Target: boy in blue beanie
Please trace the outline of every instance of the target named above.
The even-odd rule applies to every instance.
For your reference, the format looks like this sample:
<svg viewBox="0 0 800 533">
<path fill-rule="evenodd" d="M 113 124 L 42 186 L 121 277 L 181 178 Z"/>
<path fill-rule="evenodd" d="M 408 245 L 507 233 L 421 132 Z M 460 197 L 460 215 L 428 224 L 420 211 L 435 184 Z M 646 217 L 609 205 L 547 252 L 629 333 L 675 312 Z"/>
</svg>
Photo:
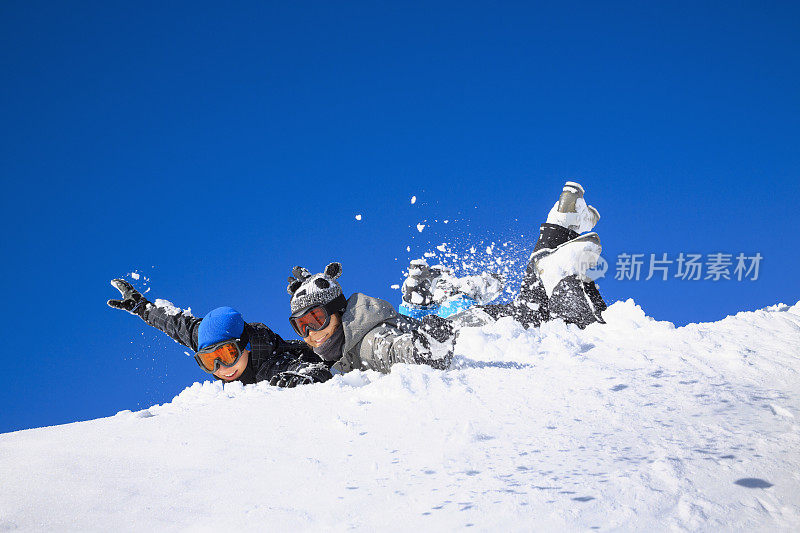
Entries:
<svg viewBox="0 0 800 533">
<path fill-rule="evenodd" d="M 326 381 L 332 377 L 329 368 L 313 351 L 300 341 L 286 341 L 262 323 L 245 323 L 242 315 L 230 307 L 222 307 L 212 310 L 202 319 L 196 318 L 189 313 L 169 305 L 156 305 L 149 301 L 127 282 L 121 279 L 114 279 L 110 283 L 120 291 L 122 298 L 118 300 L 108 300 L 107 304 L 112 308 L 124 310 L 143 319 L 146 323 L 165 333 L 179 343 L 195 351 L 195 360 L 204 371 L 225 382 L 238 381 L 247 384 L 268 380 L 272 385 L 287 387 Z"/>
</svg>

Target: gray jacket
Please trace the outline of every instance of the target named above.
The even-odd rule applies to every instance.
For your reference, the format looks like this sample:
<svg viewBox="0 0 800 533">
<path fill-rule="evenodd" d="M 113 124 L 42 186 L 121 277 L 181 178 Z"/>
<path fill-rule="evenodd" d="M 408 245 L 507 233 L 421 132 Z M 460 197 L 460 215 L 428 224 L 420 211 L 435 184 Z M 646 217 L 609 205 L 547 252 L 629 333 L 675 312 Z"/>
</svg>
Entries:
<svg viewBox="0 0 800 533">
<path fill-rule="evenodd" d="M 441 369 L 449 367 L 454 339 L 452 328 L 443 320 L 428 322 L 414 319 L 399 314 L 388 302 L 359 293 L 355 293 L 348 299 L 346 309 L 342 316 L 342 325 L 344 336 L 343 354 L 340 360 L 333 366 L 333 370 L 344 373 L 354 369 L 373 370 L 387 374 L 394 363 L 425 364 Z"/>
</svg>

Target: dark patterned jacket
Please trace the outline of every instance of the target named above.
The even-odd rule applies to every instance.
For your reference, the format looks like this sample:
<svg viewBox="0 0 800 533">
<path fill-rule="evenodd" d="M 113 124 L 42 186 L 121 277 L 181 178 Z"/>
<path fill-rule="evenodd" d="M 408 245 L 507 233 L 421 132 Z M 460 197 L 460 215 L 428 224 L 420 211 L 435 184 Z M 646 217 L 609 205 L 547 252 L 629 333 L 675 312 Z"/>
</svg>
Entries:
<svg viewBox="0 0 800 533">
<path fill-rule="evenodd" d="M 267 380 L 284 371 L 297 371 L 322 362 L 320 358 L 303 341 L 286 341 L 262 323 L 245 323 L 245 334 L 248 338 L 251 348 L 248 365 L 240 377 L 235 380 L 248 384 Z M 177 342 L 189 348 L 193 351 L 197 351 L 198 341 L 198 327 L 203 319 L 194 317 L 186 312 L 180 312 L 174 307 L 160 307 L 148 302 L 140 315 L 146 323 L 165 333 Z"/>
</svg>

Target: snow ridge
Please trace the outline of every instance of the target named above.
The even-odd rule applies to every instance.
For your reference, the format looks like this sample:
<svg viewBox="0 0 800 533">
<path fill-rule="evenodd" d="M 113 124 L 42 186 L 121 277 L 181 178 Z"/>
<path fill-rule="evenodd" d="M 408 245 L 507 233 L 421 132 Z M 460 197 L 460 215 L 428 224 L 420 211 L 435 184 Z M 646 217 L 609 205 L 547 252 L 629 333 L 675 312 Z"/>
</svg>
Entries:
<svg viewBox="0 0 800 533">
<path fill-rule="evenodd" d="M 479 530 L 718 530 L 745 529 L 796 530 L 800 525 L 800 447 L 798 363 L 800 340 L 800 303 L 735 314 L 717 322 L 676 326 L 648 317 L 632 300 L 614 303 L 604 315 L 608 323 L 581 330 L 558 321 L 527 331 L 510 319 L 461 332 L 452 369 L 445 373 L 421 366 L 398 365 L 388 375 L 358 371 L 319 385 L 284 390 L 264 385 L 196 383 L 165 404 L 104 419 L 0 435 L 0 529 L 156 529 L 335 530 L 451 530 L 474 525 Z M 217 495 L 225 493 L 229 506 L 220 505 Z"/>
</svg>

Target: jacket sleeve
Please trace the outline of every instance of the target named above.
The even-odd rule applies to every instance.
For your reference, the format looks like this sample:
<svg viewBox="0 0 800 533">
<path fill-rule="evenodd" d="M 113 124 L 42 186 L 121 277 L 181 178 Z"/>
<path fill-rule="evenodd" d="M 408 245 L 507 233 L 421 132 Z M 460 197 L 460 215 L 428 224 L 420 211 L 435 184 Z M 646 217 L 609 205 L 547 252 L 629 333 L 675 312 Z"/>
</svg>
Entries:
<svg viewBox="0 0 800 533">
<path fill-rule="evenodd" d="M 392 365 L 397 363 L 416 364 L 424 364 L 439 369 L 445 369 L 449 366 L 452 356 L 453 337 L 445 338 L 441 343 L 422 327 L 410 328 L 408 324 L 396 324 L 387 321 L 372 329 L 356 347 L 358 355 L 353 362 L 356 368 L 360 365 L 362 369 L 370 369 L 387 373 Z"/>
<path fill-rule="evenodd" d="M 279 337 L 280 341 L 278 346 L 278 350 L 293 356 L 299 360 L 311 363 L 316 363 L 323 362 L 321 358 L 304 342 L 299 340 L 285 340 Z"/>
<path fill-rule="evenodd" d="M 198 340 L 198 328 L 202 319 L 194 317 L 187 311 L 179 309 L 173 306 L 165 307 L 157 306 L 149 301 L 140 316 L 149 325 L 161 331 L 169 336 L 177 342 L 195 351 L 197 350 Z"/>
<path fill-rule="evenodd" d="M 278 356 L 268 361 L 263 363 L 256 369 L 256 382 L 265 381 L 269 381 L 275 376 L 283 372 L 290 371 L 301 373 L 305 373 L 312 370 L 319 370 L 321 369 L 328 370 L 328 365 L 322 362 L 313 363 L 297 358 L 292 357 L 290 354 L 279 354 Z"/>
<path fill-rule="evenodd" d="M 250 323 L 251 362 L 257 382 L 268 381 L 273 377 L 283 372 L 288 371 L 300 372 L 305 369 L 310 369 L 319 365 L 323 364 L 321 360 L 303 341 L 286 341 L 263 324 L 257 323 Z"/>
</svg>

